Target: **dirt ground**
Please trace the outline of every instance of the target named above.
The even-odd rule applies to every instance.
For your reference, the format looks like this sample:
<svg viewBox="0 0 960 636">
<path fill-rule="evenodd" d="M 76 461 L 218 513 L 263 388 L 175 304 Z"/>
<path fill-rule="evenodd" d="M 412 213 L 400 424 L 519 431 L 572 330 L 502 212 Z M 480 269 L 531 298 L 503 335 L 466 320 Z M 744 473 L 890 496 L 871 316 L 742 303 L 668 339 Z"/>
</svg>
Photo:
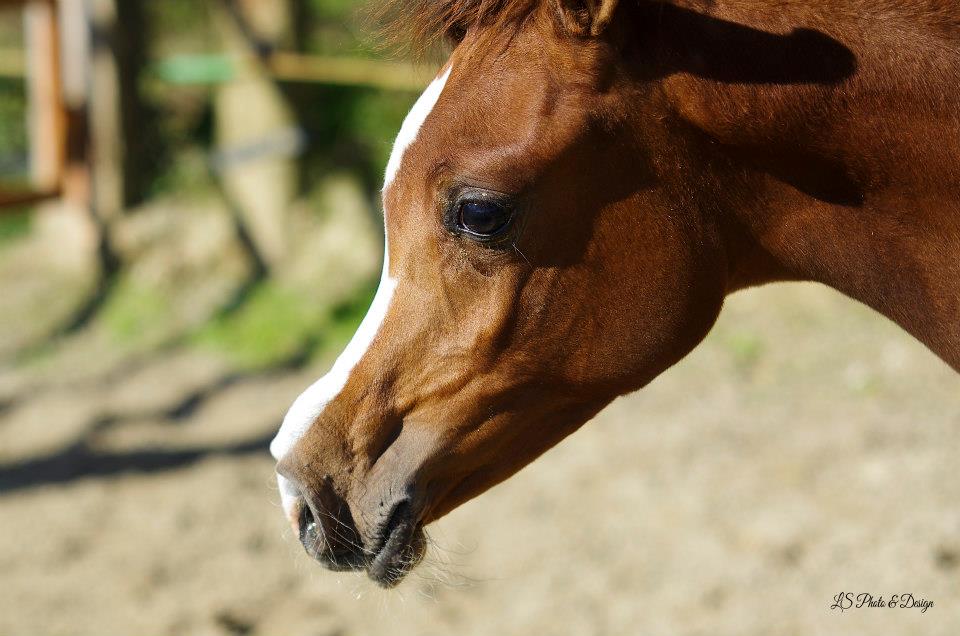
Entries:
<svg viewBox="0 0 960 636">
<path fill-rule="evenodd" d="M 960 377 L 900 330 L 864 308 L 818 286 L 789 285 L 741 293 L 730 301 L 715 332 L 693 355 L 640 393 L 622 399 L 528 469 L 436 524 L 429 561 L 398 589 L 384 593 L 359 575 L 330 574 L 308 560 L 282 518 L 266 445 L 288 404 L 323 368 L 237 377 L 214 355 L 178 348 L 145 362 L 93 372 L 96 357 L 66 356 L 59 364 L 4 371 L 0 385 L 0 634 L 274 634 L 297 635 L 409 634 L 890 635 L 954 635 L 960 632 Z M 911 594 L 935 603 L 926 611 L 897 607 L 830 610 L 835 594 Z"/>
</svg>

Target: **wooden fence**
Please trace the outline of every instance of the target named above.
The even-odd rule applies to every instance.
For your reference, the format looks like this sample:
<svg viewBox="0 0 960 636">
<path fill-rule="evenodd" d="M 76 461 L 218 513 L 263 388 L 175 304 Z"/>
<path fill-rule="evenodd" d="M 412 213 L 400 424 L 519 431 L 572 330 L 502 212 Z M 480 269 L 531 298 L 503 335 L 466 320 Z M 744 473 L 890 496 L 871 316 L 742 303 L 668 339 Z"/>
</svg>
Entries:
<svg viewBox="0 0 960 636">
<path fill-rule="evenodd" d="M 24 49 L 0 50 L 0 77 L 23 78 L 26 88 L 30 179 L 28 187 L 14 190 L 0 187 L 0 210 L 62 196 L 88 207 L 98 191 L 91 178 L 115 182 L 123 166 L 118 147 L 119 131 L 115 130 L 116 106 L 108 96 L 116 89 L 115 80 L 98 81 L 98 64 L 109 66 L 86 41 L 98 26 L 98 7 L 109 7 L 115 0 L 0 0 L 0 10 L 23 12 Z M 161 61 L 157 66 L 159 79 L 176 84 L 228 82 L 240 77 L 255 65 L 277 81 L 373 87 L 388 90 L 414 91 L 423 87 L 432 75 L 431 69 L 410 64 L 380 60 L 307 55 L 284 51 L 270 51 L 267 55 L 232 56 L 226 55 L 178 56 Z M 87 93 L 93 91 L 101 102 L 91 107 Z M 114 196 L 100 197 L 101 201 L 118 198 Z"/>
<path fill-rule="evenodd" d="M 30 179 L 28 187 L 16 190 L 0 190 L 0 209 L 21 205 L 60 196 L 66 168 L 67 126 L 68 114 L 62 91 L 60 60 L 61 29 L 59 12 L 55 0 L 0 0 L 0 9 L 20 8 L 23 12 L 24 20 L 25 51 L 0 51 L 0 75 L 7 76 L 24 75 L 28 100 L 27 125 L 29 149 Z"/>
</svg>

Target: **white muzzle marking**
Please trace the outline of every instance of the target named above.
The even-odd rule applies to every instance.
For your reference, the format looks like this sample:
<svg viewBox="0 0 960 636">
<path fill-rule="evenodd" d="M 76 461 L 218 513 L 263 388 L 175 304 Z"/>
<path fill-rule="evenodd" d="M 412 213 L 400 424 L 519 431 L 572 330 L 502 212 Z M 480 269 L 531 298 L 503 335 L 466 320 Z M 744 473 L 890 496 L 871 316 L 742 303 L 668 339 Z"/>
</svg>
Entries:
<svg viewBox="0 0 960 636">
<path fill-rule="evenodd" d="M 378 290 L 366 315 L 354 335 L 329 372 L 304 391 L 294 402 L 285 416 L 280 429 L 270 446 L 271 455 L 278 461 L 283 458 L 314 423 L 326 407 L 345 387 L 352 371 L 364 356 L 378 333 L 389 308 L 398 281 L 389 274 L 389 243 L 385 229 L 383 268 Z M 420 129 L 439 99 L 450 73 L 450 66 L 432 82 L 418 99 L 402 124 L 386 168 L 384 191 L 389 188 L 400 169 L 405 152 L 415 141 Z M 282 476 L 277 475 L 284 511 L 289 515 L 298 495 L 296 487 Z M 384 209 L 385 221 L 388 210 Z"/>
</svg>

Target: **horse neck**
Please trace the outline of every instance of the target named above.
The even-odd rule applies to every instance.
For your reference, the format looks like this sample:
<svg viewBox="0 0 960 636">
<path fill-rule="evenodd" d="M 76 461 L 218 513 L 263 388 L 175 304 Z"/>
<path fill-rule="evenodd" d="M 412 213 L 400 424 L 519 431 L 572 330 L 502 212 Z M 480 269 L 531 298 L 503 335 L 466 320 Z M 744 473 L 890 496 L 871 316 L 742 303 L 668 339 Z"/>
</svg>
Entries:
<svg viewBox="0 0 960 636">
<path fill-rule="evenodd" d="M 755 188 L 762 201 L 730 212 L 724 223 L 730 275 L 729 290 L 781 280 L 817 281 L 869 306 L 902 326 L 960 372 L 960 210 L 955 201 L 931 200 L 898 192 L 868 197 L 861 207 L 849 207 L 823 202 L 783 184 L 768 181 Z"/>
<path fill-rule="evenodd" d="M 832 21 L 817 48 L 832 47 L 840 65 L 847 50 L 856 59 L 847 76 L 817 79 L 796 68 L 802 81 L 787 77 L 751 82 L 749 66 L 733 70 L 736 81 L 691 73 L 670 75 L 662 81 L 681 118 L 701 137 L 700 153 L 708 157 L 703 169 L 713 171 L 717 188 L 707 195 L 717 199 L 730 265 L 730 290 L 777 280 L 791 279 L 821 282 L 876 309 L 906 329 L 960 371 L 960 256 L 960 133 L 960 47 L 929 46 L 943 36 L 928 31 L 937 21 L 903 17 L 889 34 L 879 22 L 867 39 L 862 25 Z M 885 49 L 905 39 L 903 29 L 916 29 L 906 37 L 927 45 L 904 44 L 893 57 Z M 753 54 L 762 59 L 765 47 L 778 47 L 778 41 L 745 38 L 759 48 Z"/>
</svg>

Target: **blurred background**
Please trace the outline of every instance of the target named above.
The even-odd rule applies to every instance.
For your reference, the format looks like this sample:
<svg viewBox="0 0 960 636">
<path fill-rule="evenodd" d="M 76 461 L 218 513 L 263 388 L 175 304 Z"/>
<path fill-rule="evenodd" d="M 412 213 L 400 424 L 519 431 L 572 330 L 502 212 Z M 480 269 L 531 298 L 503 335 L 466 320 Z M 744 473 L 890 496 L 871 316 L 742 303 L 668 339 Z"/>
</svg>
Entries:
<svg viewBox="0 0 960 636">
<path fill-rule="evenodd" d="M 0 633 L 7 634 L 832 634 L 956 634 L 960 628 L 960 378 L 901 330 L 854 302 L 815 285 L 780 285 L 735 295 L 705 345 L 645 390 L 622 399 L 532 467 L 436 524 L 429 561 L 397 590 L 383 592 L 358 575 L 328 573 L 308 560 L 282 518 L 267 446 L 290 402 L 329 365 L 365 313 L 379 274 L 383 240 L 378 191 L 393 137 L 420 89 L 434 74 L 440 58 L 410 63 L 382 44 L 372 13 L 353 0 L 0 0 L 0 590 Z M 830 611 L 833 596 L 840 593 L 909 594 L 935 602 L 932 609 Z"/>
</svg>

